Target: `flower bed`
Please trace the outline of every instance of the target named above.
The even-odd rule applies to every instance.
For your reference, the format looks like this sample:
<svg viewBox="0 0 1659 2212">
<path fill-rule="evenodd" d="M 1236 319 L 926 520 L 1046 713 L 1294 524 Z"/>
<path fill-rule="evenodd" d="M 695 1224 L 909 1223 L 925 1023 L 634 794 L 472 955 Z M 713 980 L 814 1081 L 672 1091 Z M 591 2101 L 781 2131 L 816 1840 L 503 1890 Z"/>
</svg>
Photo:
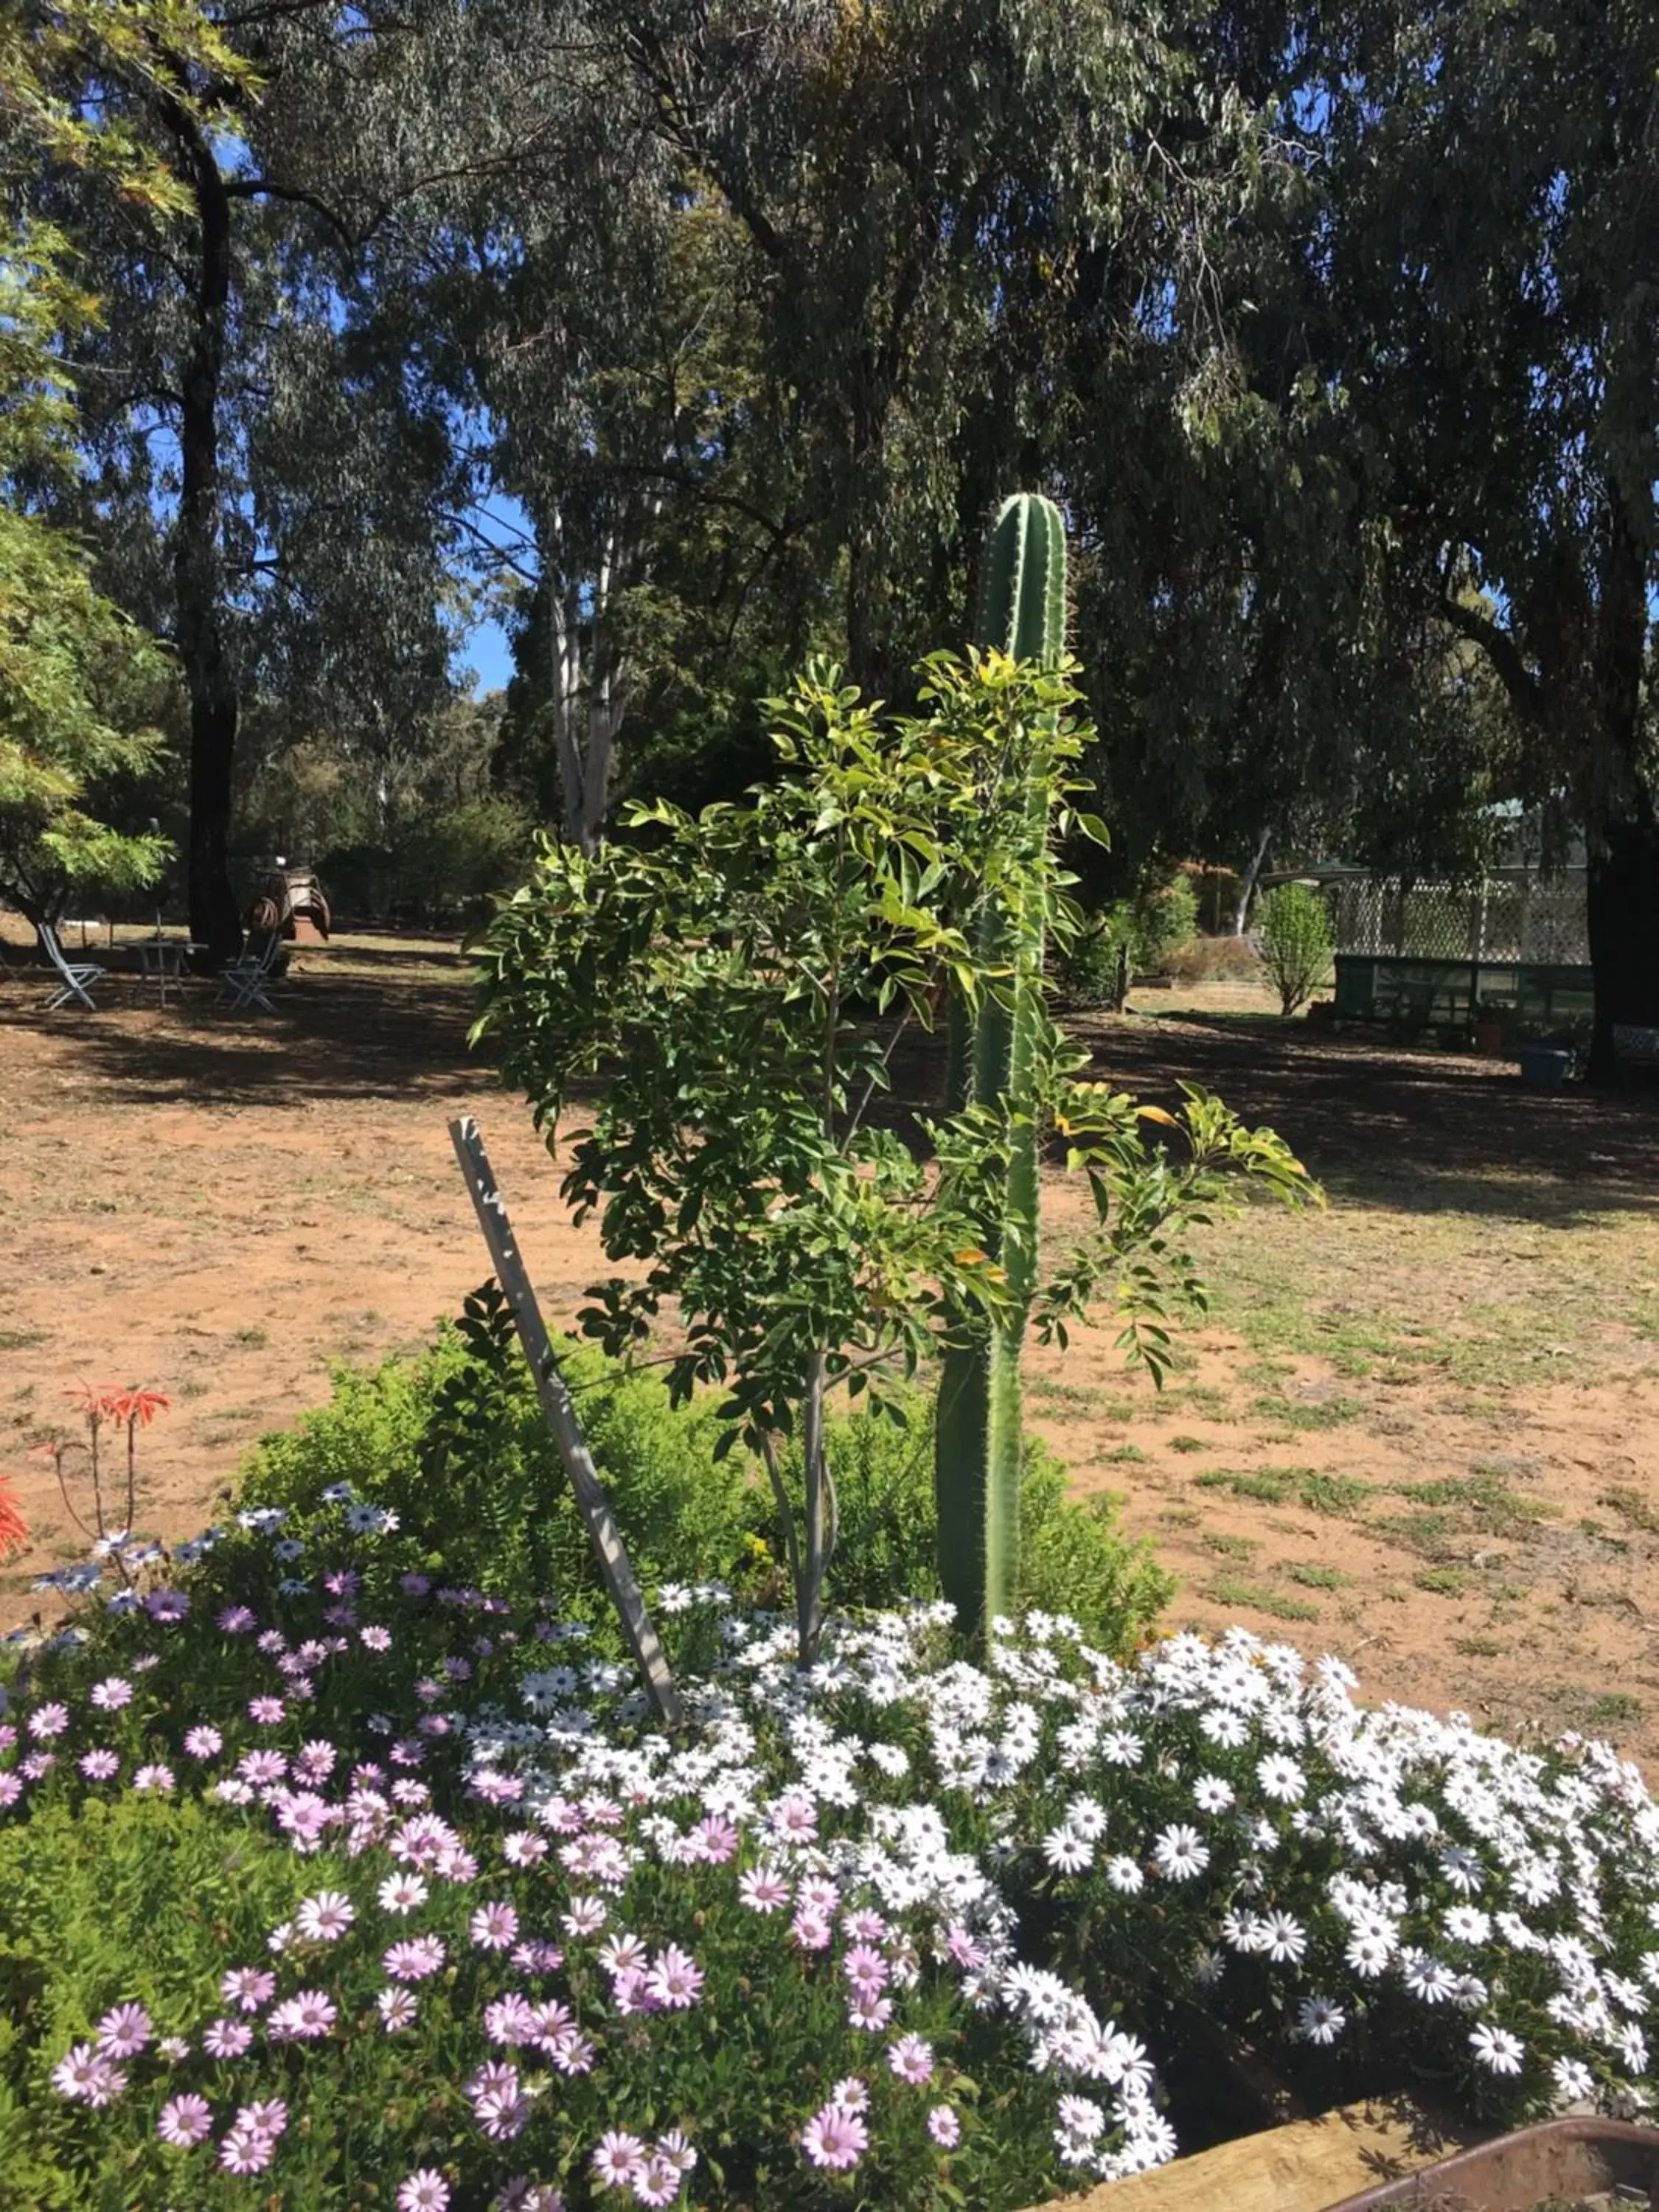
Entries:
<svg viewBox="0 0 1659 2212">
<path fill-rule="evenodd" d="M 274 1508 L 202 1552 L 176 1585 L 131 1595 L 31 1658 L 0 1751 L 0 1923 L 14 1998 L 0 2068 L 0 2153 L 9 2174 L 42 2173 L 40 2203 L 437 2207 L 1019 2203 L 1166 2159 L 1177 2146 L 1153 2068 L 1177 2052 L 1194 2019 L 1247 2037 L 1316 2098 L 1426 2064 L 1480 2110 L 1516 2119 L 1589 2094 L 1624 2109 L 1646 2102 L 1659 1952 L 1659 1816 L 1634 1771 L 1593 1744 L 1534 1755 L 1419 1712 L 1356 1707 L 1346 1669 L 1247 1636 L 1170 1638 L 1123 1667 L 1060 1618 L 1032 1615 L 981 1670 L 952 1657 L 940 1607 L 838 1622 L 811 1674 L 795 1670 L 792 1627 L 732 1611 L 718 1588 L 667 1593 L 665 1624 L 687 1674 L 692 1726 L 675 1740 L 654 1728 L 624 1671 L 579 1624 L 411 1571 L 385 1516 L 337 1491 L 301 1557 Z"/>
</svg>

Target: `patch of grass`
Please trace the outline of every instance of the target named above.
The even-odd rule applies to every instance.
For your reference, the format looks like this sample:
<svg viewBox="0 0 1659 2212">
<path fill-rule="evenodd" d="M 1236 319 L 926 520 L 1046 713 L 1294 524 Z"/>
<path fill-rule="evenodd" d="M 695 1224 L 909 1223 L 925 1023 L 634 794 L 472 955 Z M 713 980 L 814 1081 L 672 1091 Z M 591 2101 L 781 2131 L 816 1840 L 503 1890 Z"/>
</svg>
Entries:
<svg viewBox="0 0 1659 2212">
<path fill-rule="evenodd" d="M 1264 1503 L 1283 1504 L 1291 1497 L 1291 1484 L 1284 1472 L 1267 1469 L 1244 1472 L 1217 1469 L 1206 1472 L 1195 1479 L 1200 1488 L 1224 1490 L 1236 1496 L 1252 1498 Z"/>
<path fill-rule="evenodd" d="M 1335 1516 L 1347 1516 L 1358 1511 L 1367 1498 L 1367 1486 L 1358 1479 L 1329 1473 L 1304 1472 L 1298 1476 L 1297 1493 L 1300 1503 L 1311 1510 Z"/>
<path fill-rule="evenodd" d="M 1416 1512 L 1381 1517 L 1375 1525 L 1378 1533 L 1395 1543 L 1431 1560 L 1446 1558 L 1455 1550 L 1463 1532 L 1451 1516 L 1443 1511 L 1425 1510 Z"/>
<path fill-rule="evenodd" d="M 1188 1507 L 1171 1507 L 1161 1511 L 1159 1520 L 1168 1526 L 1188 1528 L 1199 1525 L 1203 1516 L 1194 1509 Z"/>
<path fill-rule="evenodd" d="M 44 1328 L 27 1327 L 0 1327 L 0 1352 L 26 1349 L 47 1340 L 51 1333 Z"/>
<path fill-rule="evenodd" d="M 1539 1522 L 1559 1516 L 1559 1509 L 1544 1500 L 1524 1497 L 1510 1485 L 1502 1474 L 1487 1464 L 1465 1477 L 1452 1477 L 1394 1486 L 1398 1494 L 1421 1506 L 1456 1509 L 1483 1529 L 1498 1534 L 1522 1536 L 1534 1533 Z"/>
<path fill-rule="evenodd" d="M 1213 1419 L 1225 1421 L 1234 1418 L 1229 1396 L 1223 1389 L 1213 1386 L 1193 1384 L 1173 1395 L 1185 1407 L 1195 1413 Z"/>
<path fill-rule="evenodd" d="M 1259 1547 L 1255 1540 L 1233 1533 L 1217 1531 L 1206 1534 L 1203 1540 L 1206 1547 L 1221 1557 L 1247 1563 L 1253 1559 Z"/>
<path fill-rule="evenodd" d="M 1494 1638 L 1476 1635 L 1454 1640 L 1453 1650 L 1461 1656 L 1477 1658 L 1492 1658 L 1501 1656 L 1505 1647 L 1502 1642 Z"/>
<path fill-rule="evenodd" d="M 269 1333 L 263 1326 L 254 1325 L 239 1328 L 233 1333 L 234 1340 L 239 1344 L 252 1348 L 264 1348 L 270 1343 Z"/>
<path fill-rule="evenodd" d="M 1285 1571 L 1289 1580 L 1305 1587 L 1333 1590 L 1350 1585 L 1355 1577 L 1334 1567 L 1312 1563 L 1297 1562 L 1289 1565 Z"/>
<path fill-rule="evenodd" d="M 1187 1435 L 1179 1435 L 1168 1439 L 1169 1449 L 1184 1455 L 1200 1452 L 1214 1448 L 1202 1439 Z"/>
<path fill-rule="evenodd" d="M 1463 1595 L 1468 1588 L 1468 1578 L 1462 1571 L 1448 1564 L 1422 1570 L 1413 1577 L 1413 1587 L 1431 1595 L 1455 1597 Z"/>
<path fill-rule="evenodd" d="M 1025 1383 L 1027 1395 L 1048 1404 L 1087 1409 L 1096 1409 L 1103 1394 L 1093 1386 L 1082 1386 L 1049 1376 L 1034 1376 Z"/>
<path fill-rule="evenodd" d="M 1598 1694 L 1588 1706 L 1586 1716 L 1589 1724 L 1595 1727 L 1616 1727 L 1634 1726 L 1642 1720 L 1644 1710 L 1642 1700 L 1631 1693 L 1612 1692 Z"/>
<path fill-rule="evenodd" d="M 1290 1362 L 1258 1358 L 1243 1365 L 1239 1371 L 1243 1381 L 1266 1389 L 1277 1389 L 1284 1381 L 1294 1376 L 1294 1365 Z"/>
<path fill-rule="evenodd" d="M 1226 1490 L 1234 1495 L 1271 1504 L 1294 1502 L 1308 1510 L 1345 1517 L 1358 1512 L 1368 1495 L 1367 1486 L 1357 1479 L 1305 1468 L 1271 1467 L 1251 1470 L 1210 1470 L 1194 1479 L 1199 1487 Z"/>
<path fill-rule="evenodd" d="M 1144 1449 L 1132 1443 L 1127 1443 L 1113 1449 L 1102 1455 L 1103 1462 L 1110 1464 L 1131 1464 L 1144 1463 L 1148 1456 Z"/>
<path fill-rule="evenodd" d="M 1285 1621 L 1316 1621 L 1320 1616 L 1316 1607 L 1307 1601 L 1240 1577 L 1224 1577 L 1203 1593 L 1211 1601 L 1223 1606 L 1248 1609 Z"/>
<path fill-rule="evenodd" d="M 1597 1503 L 1617 1512 L 1630 1524 L 1647 1534 L 1659 1534 L 1659 1504 L 1640 1492 L 1624 1486 L 1615 1486 L 1599 1494 Z"/>
<path fill-rule="evenodd" d="M 1588 1538 L 1626 1557 L 1631 1553 L 1632 1547 L 1629 1539 L 1614 1535 L 1600 1522 L 1592 1516 L 1582 1516 L 1578 1524 L 1581 1532 Z"/>
<path fill-rule="evenodd" d="M 1102 1396 L 1097 1410 L 1099 1419 L 1109 1424 L 1121 1425 L 1133 1419 L 1136 1411 L 1134 1401 L 1126 1396 Z"/>
<path fill-rule="evenodd" d="M 1252 1409 L 1263 1419 L 1276 1422 L 1291 1432 L 1322 1431 L 1341 1426 L 1359 1419 L 1366 1410 L 1360 1401 L 1340 1396 L 1321 1401 L 1294 1400 L 1282 1394 L 1258 1396 Z"/>
</svg>

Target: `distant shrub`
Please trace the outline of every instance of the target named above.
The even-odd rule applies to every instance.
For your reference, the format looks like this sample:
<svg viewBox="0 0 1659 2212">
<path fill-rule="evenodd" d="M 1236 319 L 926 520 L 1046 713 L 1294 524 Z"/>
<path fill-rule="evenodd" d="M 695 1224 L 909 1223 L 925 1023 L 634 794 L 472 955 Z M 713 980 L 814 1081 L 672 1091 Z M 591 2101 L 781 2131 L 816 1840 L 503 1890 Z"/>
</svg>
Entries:
<svg viewBox="0 0 1659 2212">
<path fill-rule="evenodd" d="M 1130 951 L 1138 975 L 1166 975 L 1175 955 L 1198 936 L 1198 895 L 1184 875 L 1176 877 L 1172 884 L 1146 883 L 1133 897 L 1115 910 L 1121 917 L 1120 927 L 1128 931 Z"/>
<path fill-rule="evenodd" d="M 1118 1007 L 1123 972 L 1123 954 L 1129 933 L 1121 920 L 1127 909 L 1112 908 L 1089 915 L 1079 933 L 1055 950 L 1054 977 L 1064 999 L 1075 1007 L 1089 1010 Z M 1128 965 L 1134 964 L 1131 945 Z"/>
<path fill-rule="evenodd" d="M 1129 899 L 1120 901 L 1088 916 L 1079 934 L 1056 954 L 1055 979 L 1064 996 L 1079 1007 L 1115 1006 L 1121 951 L 1127 945 L 1130 970 L 1139 975 L 1167 975 L 1196 939 L 1199 900 L 1192 884 L 1183 877 L 1167 884 L 1148 884 Z"/>
<path fill-rule="evenodd" d="M 1249 939 L 1226 935 L 1199 937 L 1177 950 L 1170 961 L 1170 972 L 1177 981 L 1188 987 L 1217 982 L 1254 982 L 1262 979 L 1261 957 Z"/>
<path fill-rule="evenodd" d="M 1316 893 L 1304 884 L 1285 883 L 1267 893 L 1260 904 L 1257 925 L 1263 968 L 1279 995 L 1283 1014 L 1291 1016 L 1326 980 L 1331 966 L 1332 944 L 1326 907 Z"/>
</svg>

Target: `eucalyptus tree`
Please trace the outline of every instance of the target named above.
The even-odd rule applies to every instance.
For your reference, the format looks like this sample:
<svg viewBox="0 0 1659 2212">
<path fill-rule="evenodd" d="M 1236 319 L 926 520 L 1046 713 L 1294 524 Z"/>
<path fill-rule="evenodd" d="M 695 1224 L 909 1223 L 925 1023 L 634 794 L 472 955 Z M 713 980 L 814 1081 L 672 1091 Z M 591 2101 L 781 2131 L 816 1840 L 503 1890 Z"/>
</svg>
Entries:
<svg viewBox="0 0 1659 2212">
<path fill-rule="evenodd" d="M 489 76 L 502 49 L 478 39 L 464 0 L 347 7 L 331 0 L 225 0 L 203 11 L 216 41 L 211 52 L 177 50 L 158 21 L 144 69 L 74 43 L 53 50 L 52 88 L 71 112 L 101 105 L 173 180 L 171 204 L 160 211 L 80 173 L 47 172 L 36 197 L 59 222 L 105 304 L 101 328 L 72 356 L 82 394 L 82 439 L 93 464 L 77 517 L 101 552 L 106 585 L 172 639 L 189 708 L 191 927 L 216 961 L 241 942 L 228 851 L 237 732 L 245 700 L 261 685 L 308 692 L 371 745 L 397 716 L 431 705 L 447 681 L 446 534 L 460 457 L 426 333 L 398 327 L 410 231 L 452 217 L 465 182 L 512 154 L 513 102 Z"/>
<path fill-rule="evenodd" d="M 951 631 L 970 555 L 998 489 L 1010 478 L 1063 483 L 1066 446 L 1081 431 L 1065 340 L 1085 305 L 1130 390 L 1165 337 L 1157 306 L 1220 207 L 1209 185 L 1245 160 L 1252 118 L 1238 100 L 1204 94 L 1192 45 L 1144 14 L 1097 0 L 907 0 L 854 10 L 826 0 L 592 0 L 592 14 L 624 64 L 617 93 L 740 223 L 753 252 L 765 369 L 789 407 L 804 501 L 822 573 L 836 586 L 848 671 L 866 689 L 896 682 L 928 642 Z"/>
<path fill-rule="evenodd" d="M 65 349 L 97 325 L 101 303 L 85 286 L 63 233 L 28 211 L 27 186 L 44 161 L 165 217 L 183 204 L 176 181 L 120 118 L 98 107 L 83 112 L 59 96 L 58 69 L 66 53 L 154 84 L 161 75 L 154 48 L 163 34 L 195 63 L 234 72 L 234 63 L 202 17 L 189 5 L 143 0 L 116 15 L 86 0 L 68 0 L 48 15 L 14 0 L 0 6 L 0 897 L 40 927 L 54 921 L 76 890 L 132 889 L 155 881 L 170 851 L 161 836 L 122 830 L 100 803 L 117 783 L 141 781 L 155 769 L 163 745 L 154 720 L 165 698 L 169 672 L 157 643 L 94 587 L 83 546 L 41 513 L 42 496 L 75 477 L 78 413 Z"/>
<path fill-rule="evenodd" d="M 1659 556 L 1659 15 L 1643 0 L 1586 9 L 1567 1 L 1320 0 L 1297 13 L 1285 50 L 1315 205 L 1302 234 L 1298 276 L 1310 302 L 1302 341 L 1320 381 L 1344 396 L 1361 510 L 1384 542 L 1387 591 L 1393 606 L 1478 650 L 1501 686 L 1520 737 L 1511 786 L 1583 830 L 1589 845 L 1589 931 L 1597 1001 L 1592 1074 L 1610 1073 L 1614 1024 L 1659 1025 L 1659 750 L 1651 691 Z"/>
<path fill-rule="evenodd" d="M 591 852 L 608 813 L 619 731 L 631 711 L 661 714 L 744 654 L 758 608 L 775 617 L 799 565 L 793 479 L 758 408 L 746 241 L 717 200 L 689 186 L 650 138 L 617 131 L 596 85 L 587 105 L 567 114 L 562 157 L 520 171 L 508 194 L 514 251 L 499 273 L 486 270 L 468 368 L 477 410 L 491 428 L 485 454 L 491 486 L 513 498 L 527 520 L 522 544 L 502 550 L 516 580 L 520 672 L 513 708 L 536 796 L 570 842 Z"/>
</svg>

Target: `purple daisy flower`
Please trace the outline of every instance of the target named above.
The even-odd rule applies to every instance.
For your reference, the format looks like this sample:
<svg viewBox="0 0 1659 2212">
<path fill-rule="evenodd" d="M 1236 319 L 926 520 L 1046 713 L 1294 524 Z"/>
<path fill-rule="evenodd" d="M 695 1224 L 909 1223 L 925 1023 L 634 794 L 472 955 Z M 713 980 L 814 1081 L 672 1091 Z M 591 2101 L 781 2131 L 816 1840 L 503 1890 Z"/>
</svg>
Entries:
<svg viewBox="0 0 1659 2212">
<path fill-rule="evenodd" d="M 183 2148 L 191 2148 L 202 2142 L 212 2129 L 211 2108 L 204 2099 L 196 2094 L 185 2094 L 172 2099 L 163 2106 L 157 2121 L 157 2133 L 164 2142 Z"/>
<path fill-rule="evenodd" d="M 498 1900 L 481 1907 L 471 1915 L 470 1929 L 471 1941 L 475 1946 L 491 1951 L 508 1949 L 518 1937 L 519 1917 L 511 1903 Z"/>
<path fill-rule="evenodd" d="M 137 2002 L 126 2002 L 106 2013 L 98 2024 L 97 2038 L 100 2052 L 107 2057 L 120 2059 L 134 2057 L 148 2046 L 154 2036 L 153 2024 L 146 2008 Z"/>
</svg>

